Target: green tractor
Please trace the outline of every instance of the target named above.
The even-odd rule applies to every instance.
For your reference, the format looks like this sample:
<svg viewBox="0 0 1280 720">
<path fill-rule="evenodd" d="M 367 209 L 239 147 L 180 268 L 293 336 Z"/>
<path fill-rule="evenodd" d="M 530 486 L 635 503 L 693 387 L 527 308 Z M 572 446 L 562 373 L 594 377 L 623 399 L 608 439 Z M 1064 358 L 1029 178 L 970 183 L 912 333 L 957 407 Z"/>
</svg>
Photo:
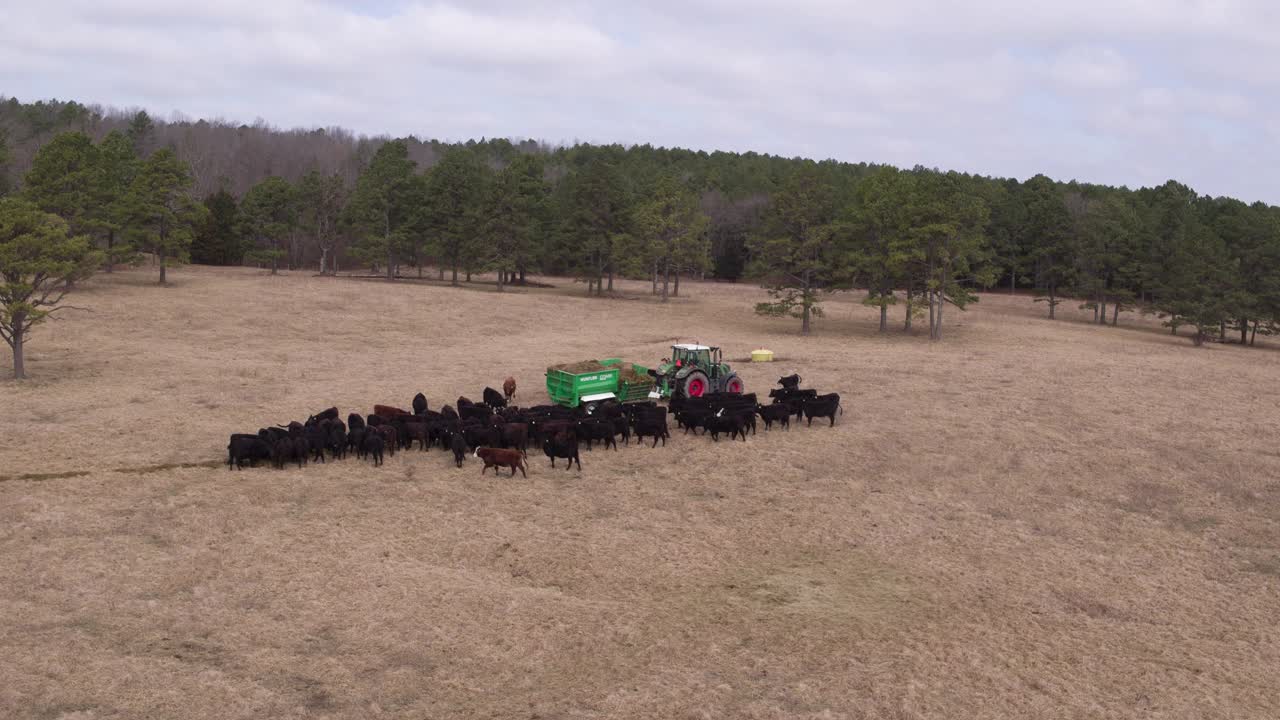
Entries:
<svg viewBox="0 0 1280 720">
<path fill-rule="evenodd" d="M 730 366 L 722 361 L 721 348 L 694 344 L 674 344 L 672 348 L 672 355 L 670 361 L 665 361 L 649 373 L 657 380 L 655 393 L 666 399 L 677 395 L 685 397 L 700 397 L 708 393 L 719 392 L 742 393 L 745 385 L 740 377 L 731 370 Z"/>
</svg>

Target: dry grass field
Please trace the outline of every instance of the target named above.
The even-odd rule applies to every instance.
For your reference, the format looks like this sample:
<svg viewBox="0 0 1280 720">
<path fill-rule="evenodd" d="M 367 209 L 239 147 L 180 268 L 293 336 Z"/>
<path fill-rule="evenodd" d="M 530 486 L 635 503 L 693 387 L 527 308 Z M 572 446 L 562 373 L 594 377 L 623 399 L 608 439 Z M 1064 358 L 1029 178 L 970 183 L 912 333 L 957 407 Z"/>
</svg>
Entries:
<svg viewBox="0 0 1280 720">
<path fill-rule="evenodd" d="M 798 323 L 753 317 L 758 288 L 688 283 L 685 296 L 662 307 L 634 283 L 625 299 L 584 299 L 582 285 L 514 292 L 185 267 L 162 289 L 143 271 L 94 278 L 74 300 L 89 309 L 38 330 L 30 343 L 27 384 L 0 381 L 0 717 L 7 718 L 921 718 L 1280 718 L 1280 355 L 1273 347 L 1194 346 L 1135 316 L 1118 329 L 1090 327 L 1072 310 L 1053 323 L 1029 299 L 990 295 L 966 313 L 950 312 L 945 341 L 875 331 L 875 314 L 848 296 L 835 299 L 809 339 L 795 335 Z M 522 404 L 545 402 L 541 371 L 550 363 L 611 355 L 652 362 L 677 338 L 722 344 L 733 359 L 769 346 L 783 362 L 740 367 L 750 390 L 766 391 L 784 371 L 799 370 L 808 386 L 843 394 L 847 411 L 835 427 L 792 428 L 732 443 L 676 434 L 666 448 L 583 452 L 583 473 L 554 470 L 532 451 L 530 479 L 482 477 L 474 459 L 458 471 L 441 451 L 399 453 L 378 470 L 355 459 L 287 471 L 225 469 L 226 436 L 337 404 L 343 413 L 426 394 L 434 407 L 515 375 Z"/>
</svg>

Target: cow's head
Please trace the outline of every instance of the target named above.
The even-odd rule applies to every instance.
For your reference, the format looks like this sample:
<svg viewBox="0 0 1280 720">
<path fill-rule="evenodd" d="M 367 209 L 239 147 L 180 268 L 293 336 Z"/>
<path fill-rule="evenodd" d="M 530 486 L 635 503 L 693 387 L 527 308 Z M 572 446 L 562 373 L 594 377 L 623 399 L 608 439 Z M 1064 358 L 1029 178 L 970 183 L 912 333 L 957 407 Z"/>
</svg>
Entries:
<svg viewBox="0 0 1280 720">
<path fill-rule="evenodd" d="M 479 455 L 478 452 L 480 448 L 478 447 L 474 450 L 473 457 L 477 457 L 478 459 Z"/>
</svg>

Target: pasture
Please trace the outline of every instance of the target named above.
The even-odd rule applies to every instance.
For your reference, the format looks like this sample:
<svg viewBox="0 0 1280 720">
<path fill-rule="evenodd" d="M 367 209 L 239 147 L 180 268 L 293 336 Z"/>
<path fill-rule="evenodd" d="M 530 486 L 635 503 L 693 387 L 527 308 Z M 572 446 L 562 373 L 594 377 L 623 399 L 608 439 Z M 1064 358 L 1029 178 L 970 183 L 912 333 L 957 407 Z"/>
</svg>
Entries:
<svg viewBox="0 0 1280 720">
<path fill-rule="evenodd" d="M 96 276 L 71 301 L 88 309 L 36 330 L 28 349 L 28 383 L 0 382 L 0 717 L 23 718 L 499 717 L 504 718 L 1280 718 L 1280 446 L 1280 356 L 1275 347 L 1192 346 L 1149 319 L 1121 316 L 1122 328 L 1097 328 L 1064 304 L 1055 323 L 1027 298 L 987 295 L 967 312 L 949 311 L 944 341 L 875 331 L 876 313 L 848 295 L 832 299 L 812 338 L 797 336 L 798 323 L 753 316 L 758 287 L 688 283 L 667 307 L 649 300 L 645 283 L 622 283 L 628 299 L 585 299 L 581 284 L 512 292 L 195 267 L 174 271 L 169 289 L 141 271 Z M 831 429 L 824 422 L 717 444 L 673 429 L 668 446 L 582 451 L 583 471 L 564 472 L 531 448 L 529 478 L 483 476 L 474 457 L 458 470 L 444 450 L 398 452 L 380 468 L 352 459 L 298 469 L 227 471 L 226 436 L 336 405 L 344 415 L 425 393 L 434 408 L 514 375 L 519 405 L 546 402 L 541 373 L 551 363 L 607 356 L 654 362 L 674 340 L 716 343 L 760 396 L 794 368 L 809 386 L 842 393 L 846 412 Z M 759 345 L 783 358 L 770 366 L 740 362 Z"/>
</svg>

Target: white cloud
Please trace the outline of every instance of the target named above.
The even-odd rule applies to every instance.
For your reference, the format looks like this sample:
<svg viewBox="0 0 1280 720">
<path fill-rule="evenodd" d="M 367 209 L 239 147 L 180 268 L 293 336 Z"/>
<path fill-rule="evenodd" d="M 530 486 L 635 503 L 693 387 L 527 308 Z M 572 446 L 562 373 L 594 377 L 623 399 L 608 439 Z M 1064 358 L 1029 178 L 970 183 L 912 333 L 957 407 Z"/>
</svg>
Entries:
<svg viewBox="0 0 1280 720">
<path fill-rule="evenodd" d="M 1053 176 L 1132 185 L 1177 177 L 1205 192 L 1280 202 L 1280 190 L 1268 174 L 1280 158 L 1275 146 L 1280 57 L 1280 4 L 1265 0 L 1081 0 L 1071 3 L 814 0 L 695 0 L 624 4 L 561 0 L 478 0 L 466 3 L 321 0 L 209 0 L 199 5 L 157 0 L 48 0 L 5 9 L 6 41 L 0 48 L 0 91 L 23 98 L 58 97 L 247 121 L 260 116 L 277 125 L 345 125 L 362 132 L 410 133 L 453 139 L 487 135 L 650 143 L 930 165 L 1021 177 L 1043 171 Z"/>
</svg>

